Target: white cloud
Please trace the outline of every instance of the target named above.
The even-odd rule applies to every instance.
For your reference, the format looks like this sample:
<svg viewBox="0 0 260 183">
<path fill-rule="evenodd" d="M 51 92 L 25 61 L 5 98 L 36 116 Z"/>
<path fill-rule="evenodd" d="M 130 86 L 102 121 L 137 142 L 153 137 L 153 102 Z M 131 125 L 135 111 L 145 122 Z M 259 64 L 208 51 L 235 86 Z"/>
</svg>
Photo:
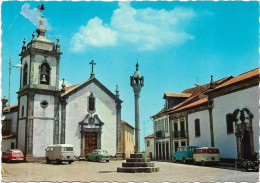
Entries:
<svg viewBox="0 0 260 183">
<path fill-rule="evenodd" d="M 191 9 L 179 7 L 175 7 L 174 9 L 168 11 L 164 9 L 158 10 L 150 8 L 142 9 L 136 9 L 130 6 L 130 2 L 119 2 L 119 8 L 114 11 L 109 25 L 103 25 L 102 20 L 97 17 L 88 21 L 87 26 L 81 27 L 78 33 L 75 33 L 72 39 L 73 51 L 83 51 L 88 46 L 94 46 L 98 47 L 105 46 L 113 46 L 119 43 L 127 43 L 132 45 L 140 50 L 154 50 L 165 45 L 177 45 L 184 44 L 185 42 L 194 38 L 195 37 L 186 32 L 183 22 L 184 23 L 191 20 L 195 16 L 195 12 Z"/>
<path fill-rule="evenodd" d="M 36 8 L 30 9 L 30 5 L 27 3 L 26 3 L 22 6 L 21 10 L 20 14 L 21 14 L 26 18 L 34 25 L 37 27 L 38 27 L 41 14 L 41 12 Z M 44 18 L 44 25 L 47 29 L 51 29 L 51 25 L 48 23 L 48 19 L 46 18 Z"/>
<path fill-rule="evenodd" d="M 108 25 L 103 25 L 103 21 L 97 17 L 93 18 L 94 19 L 89 20 L 86 26 L 81 26 L 79 32 L 74 34 L 74 35 L 71 41 L 74 46 L 73 47 L 73 51 L 83 51 L 87 45 L 98 47 L 105 46 L 112 46 L 116 44 L 117 38 L 117 32 L 110 29 Z"/>
</svg>

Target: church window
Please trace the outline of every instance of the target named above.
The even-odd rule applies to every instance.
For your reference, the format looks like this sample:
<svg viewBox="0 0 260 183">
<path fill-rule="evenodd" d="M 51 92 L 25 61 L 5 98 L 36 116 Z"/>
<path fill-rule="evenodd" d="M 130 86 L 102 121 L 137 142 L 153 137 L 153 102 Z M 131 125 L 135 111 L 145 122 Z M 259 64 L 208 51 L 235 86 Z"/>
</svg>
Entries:
<svg viewBox="0 0 260 183">
<path fill-rule="evenodd" d="M 49 64 L 45 63 L 43 63 L 40 68 L 40 75 L 41 73 L 40 78 L 40 84 L 44 84 L 49 85 L 50 81 L 50 68 Z"/>
<path fill-rule="evenodd" d="M 161 130 L 164 131 L 164 119 L 162 119 L 161 124 Z"/>
<path fill-rule="evenodd" d="M 45 100 L 41 102 L 41 106 L 44 108 L 48 107 L 49 104 L 48 101 Z"/>
<path fill-rule="evenodd" d="M 197 119 L 195 121 L 195 137 L 199 137 L 200 135 L 200 121 L 201 120 Z"/>
<path fill-rule="evenodd" d="M 165 122 L 165 131 L 168 132 L 168 119 L 166 117 Z"/>
<path fill-rule="evenodd" d="M 27 85 L 27 80 L 28 70 L 28 66 L 26 62 L 23 69 L 23 86 Z"/>
<path fill-rule="evenodd" d="M 22 106 L 22 110 L 21 115 L 23 119 L 24 116 L 24 106 Z"/>
<path fill-rule="evenodd" d="M 150 147 L 150 142 L 151 141 L 147 140 L 147 147 Z"/>
<path fill-rule="evenodd" d="M 88 110 L 90 113 L 94 113 L 95 111 L 95 96 L 94 98 L 93 93 L 91 93 L 88 99 Z"/>
<path fill-rule="evenodd" d="M 11 132 L 11 120 L 3 120 L 2 123 L 2 135 L 4 136 L 5 135 L 9 135 Z"/>
<path fill-rule="evenodd" d="M 234 133 L 233 124 L 233 114 L 230 113 L 226 115 L 226 122 L 227 130 L 227 134 L 231 134 Z"/>
</svg>

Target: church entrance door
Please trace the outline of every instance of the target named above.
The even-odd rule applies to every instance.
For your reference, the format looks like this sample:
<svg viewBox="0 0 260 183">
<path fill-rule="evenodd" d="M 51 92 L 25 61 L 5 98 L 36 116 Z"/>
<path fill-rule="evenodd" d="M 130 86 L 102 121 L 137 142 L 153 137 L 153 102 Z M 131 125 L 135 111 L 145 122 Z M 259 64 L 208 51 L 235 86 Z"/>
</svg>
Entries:
<svg viewBox="0 0 260 183">
<path fill-rule="evenodd" d="M 85 154 L 90 153 L 95 149 L 97 149 L 97 133 L 95 132 L 86 132 L 85 135 Z"/>
</svg>

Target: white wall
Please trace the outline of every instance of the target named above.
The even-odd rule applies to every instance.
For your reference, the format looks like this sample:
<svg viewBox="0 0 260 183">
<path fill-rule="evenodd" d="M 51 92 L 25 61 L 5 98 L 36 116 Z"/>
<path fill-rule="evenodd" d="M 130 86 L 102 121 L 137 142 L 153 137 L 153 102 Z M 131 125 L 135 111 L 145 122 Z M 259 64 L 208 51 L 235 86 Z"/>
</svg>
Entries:
<svg viewBox="0 0 260 183">
<path fill-rule="evenodd" d="M 102 90 L 93 83 L 92 83 L 87 86 L 76 93 L 71 95 L 68 99 L 68 102 L 66 110 L 66 129 L 65 142 L 74 145 L 75 149 L 75 155 L 78 156 L 80 155 L 80 141 L 81 137 L 80 133 L 79 124 L 85 117 L 88 113 L 87 109 L 88 105 L 88 97 L 92 91 L 96 101 L 96 112 L 92 115 L 97 114 L 102 122 L 105 122 L 102 128 L 101 141 L 101 148 L 106 150 L 112 155 L 116 155 L 116 106 L 115 101 Z"/>
<path fill-rule="evenodd" d="M 152 158 L 154 159 L 155 154 L 154 153 L 154 138 L 146 138 L 145 141 L 145 152 L 146 158 L 150 158 L 150 154 L 149 156 L 150 152 L 152 152 Z M 150 146 L 148 148 L 147 145 L 147 140 L 151 141 L 150 142 Z"/>
<path fill-rule="evenodd" d="M 24 153 L 25 151 L 25 133 L 26 121 L 24 120 L 20 120 L 18 124 L 19 125 L 18 132 L 19 137 L 18 140 L 18 148 L 22 150 Z"/>
<path fill-rule="evenodd" d="M 16 138 L 11 138 L 13 139 L 2 139 L 1 147 L 1 151 L 4 152 L 8 150 L 9 149 L 11 149 L 11 143 L 13 142 L 14 143 L 14 147 L 16 147 Z"/>
<path fill-rule="evenodd" d="M 35 119 L 33 125 L 33 156 L 36 157 L 44 157 L 45 155 L 45 150 L 48 145 L 53 144 L 53 120 L 43 120 Z"/>
<path fill-rule="evenodd" d="M 215 146 L 220 148 L 221 158 L 237 158 L 237 147 L 235 134 L 227 135 L 226 124 L 226 113 L 233 113 L 237 109 L 247 108 L 254 116 L 253 120 L 254 142 L 255 151 L 259 151 L 259 88 L 260 87 L 256 86 L 251 88 L 240 91 L 226 95 L 218 97 L 214 99 L 213 117 L 214 127 L 214 132 Z"/>
<path fill-rule="evenodd" d="M 202 146 L 206 146 L 210 147 L 211 145 L 210 130 L 209 111 L 207 110 L 203 110 L 205 111 L 201 111 L 189 114 L 188 117 L 189 135 L 189 145 L 194 145 L 204 147 Z M 200 135 L 199 137 L 195 137 L 195 119 L 199 119 L 200 121 Z"/>
<path fill-rule="evenodd" d="M 46 117 L 53 118 L 54 116 L 54 98 L 53 96 L 45 95 L 36 94 L 34 98 L 35 99 L 34 104 L 34 116 L 37 117 Z M 48 107 L 44 108 L 41 106 L 41 102 L 44 100 L 45 100 L 49 103 Z"/>
</svg>

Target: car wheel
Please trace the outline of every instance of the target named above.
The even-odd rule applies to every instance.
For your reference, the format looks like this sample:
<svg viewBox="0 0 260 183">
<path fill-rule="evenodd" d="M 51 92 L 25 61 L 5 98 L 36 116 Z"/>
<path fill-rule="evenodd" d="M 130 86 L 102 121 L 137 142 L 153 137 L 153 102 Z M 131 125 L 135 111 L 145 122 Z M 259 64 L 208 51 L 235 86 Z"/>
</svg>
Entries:
<svg viewBox="0 0 260 183">
<path fill-rule="evenodd" d="M 173 161 L 175 164 L 176 162 L 176 158 L 174 156 Z"/>
<path fill-rule="evenodd" d="M 205 166 L 205 162 L 203 161 L 201 161 L 202 166 Z"/>
<path fill-rule="evenodd" d="M 196 164 L 196 162 L 194 158 L 193 163 L 195 166 Z"/>
<path fill-rule="evenodd" d="M 187 159 L 183 158 L 183 163 L 186 164 L 186 160 Z"/>
<path fill-rule="evenodd" d="M 86 161 L 89 161 L 89 157 L 87 155 L 86 157 Z"/>
<path fill-rule="evenodd" d="M 62 164 L 62 161 L 58 159 L 57 162 L 57 164 Z"/>
<path fill-rule="evenodd" d="M 46 158 L 46 163 L 49 164 L 50 162 L 49 158 Z"/>
<path fill-rule="evenodd" d="M 70 161 L 67 163 L 71 164 L 73 162 Z"/>
<path fill-rule="evenodd" d="M 96 158 L 96 162 L 99 162 L 99 158 L 97 156 Z"/>
<path fill-rule="evenodd" d="M 106 160 L 106 162 L 109 162 L 109 160 Z"/>
</svg>

